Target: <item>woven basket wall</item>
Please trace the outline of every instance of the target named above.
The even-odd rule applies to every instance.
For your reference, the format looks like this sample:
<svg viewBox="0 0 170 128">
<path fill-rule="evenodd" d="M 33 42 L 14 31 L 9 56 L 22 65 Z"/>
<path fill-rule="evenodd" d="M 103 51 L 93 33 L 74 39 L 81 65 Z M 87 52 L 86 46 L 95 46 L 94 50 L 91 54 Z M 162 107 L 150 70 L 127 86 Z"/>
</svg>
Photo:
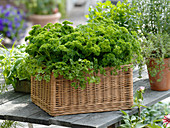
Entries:
<svg viewBox="0 0 170 128">
<path fill-rule="evenodd" d="M 36 81 L 34 77 L 31 78 L 31 96 L 32 102 L 39 106 L 42 109 L 52 116 L 83 113 L 98 112 L 110 111 L 124 109 L 130 109 L 133 104 L 133 81 L 132 77 L 133 73 L 131 68 L 129 68 L 127 72 L 123 72 L 120 69 L 117 76 L 111 75 L 110 74 L 111 68 L 107 68 L 106 74 L 106 76 L 99 74 L 98 75 L 102 81 L 98 84 L 93 84 L 87 85 L 85 89 L 83 90 L 80 88 L 76 89 L 70 85 L 71 82 L 61 77 L 56 79 L 52 74 L 51 77 L 51 81 L 48 83 L 43 80 L 41 81 Z"/>
</svg>

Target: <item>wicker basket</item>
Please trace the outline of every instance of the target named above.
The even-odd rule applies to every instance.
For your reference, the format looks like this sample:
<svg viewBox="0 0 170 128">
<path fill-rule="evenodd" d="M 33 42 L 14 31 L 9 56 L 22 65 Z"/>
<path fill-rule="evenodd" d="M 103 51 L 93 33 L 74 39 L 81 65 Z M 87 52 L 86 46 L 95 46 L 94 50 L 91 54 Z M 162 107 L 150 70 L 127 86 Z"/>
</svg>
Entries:
<svg viewBox="0 0 170 128">
<path fill-rule="evenodd" d="M 110 72 L 112 68 L 106 68 L 106 76 L 103 75 L 98 73 L 99 78 L 100 76 L 101 82 L 98 84 L 93 84 L 87 85 L 85 89 L 83 90 L 80 88 L 76 89 L 70 85 L 71 81 L 67 80 L 62 77 L 56 79 L 52 74 L 51 77 L 51 81 L 48 83 L 43 80 L 41 81 L 36 81 L 34 77 L 31 78 L 31 96 L 32 102 L 39 106 L 42 109 L 52 116 L 83 113 L 98 112 L 110 111 L 124 109 L 130 109 L 133 104 L 133 81 L 132 77 L 133 73 L 132 69 L 129 67 L 128 71 L 124 72 L 121 70 L 118 71 L 118 76 L 110 75 Z"/>
</svg>

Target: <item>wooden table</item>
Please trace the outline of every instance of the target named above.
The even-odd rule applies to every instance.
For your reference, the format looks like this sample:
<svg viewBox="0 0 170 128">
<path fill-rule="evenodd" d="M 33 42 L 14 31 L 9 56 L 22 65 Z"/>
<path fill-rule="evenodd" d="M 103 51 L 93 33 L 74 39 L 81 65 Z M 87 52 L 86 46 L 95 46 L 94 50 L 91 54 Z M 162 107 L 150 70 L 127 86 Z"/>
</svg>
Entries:
<svg viewBox="0 0 170 128">
<path fill-rule="evenodd" d="M 31 102 L 30 96 L 29 94 L 19 93 L 15 93 L 13 90 L 8 92 L 1 95 L 0 96 L 0 119 L 6 120 L 10 120 L 26 122 L 32 123 L 43 124 L 49 125 L 52 124 L 71 127 L 76 128 L 105 128 L 109 126 L 114 127 L 116 127 L 122 119 L 122 114 L 120 111 L 116 111 L 97 113 L 80 114 L 74 115 L 69 115 L 53 117 L 49 116 L 47 113 L 42 110 L 37 106 Z M 170 90 L 168 91 L 164 91 L 160 92 L 151 90 L 150 87 L 147 73 L 145 71 L 143 74 L 143 78 L 138 80 L 137 76 L 137 72 L 135 69 L 134 74 L 134 79 L 133 77 L 134 83 L 134 93 L 141 86 L 145 86 L 146 90 L 144 96 L 144 105 L 149 106 L 150 106 L 170 96 Z M 126 112 L 130 114 L 133 114 L 138 112 L 137 108 L 133 108 L 132 110 L 127 110 Z"/>
</svg>

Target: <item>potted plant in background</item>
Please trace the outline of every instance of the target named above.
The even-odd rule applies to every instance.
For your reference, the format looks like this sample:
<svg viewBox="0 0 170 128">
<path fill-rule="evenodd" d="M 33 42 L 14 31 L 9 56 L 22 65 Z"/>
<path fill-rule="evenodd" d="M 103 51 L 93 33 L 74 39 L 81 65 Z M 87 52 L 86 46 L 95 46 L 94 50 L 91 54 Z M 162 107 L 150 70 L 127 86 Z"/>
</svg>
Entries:
<svg viewBox="0 0 170 128">
<path fill-rule="evenodd" d="M 6 38 L 10 39 L 14 43 L 15 39 L 16 40 L 18 41 L 24 37 L 25 31 L 27 26 L 25 21 L 24 18 L 24 13 L 16 8 L 10 5 L 6 5 L 5 7 L 1 6 L 0 7 L 0 35 L 1 33 L 3 37 Z"/>
<path fill-rule="evenodd" d="M 170 34 L 170 19 L 169 14 L 170 10 L 169 5 L 170 7 L 170 2 L 167 0 L 143 0 L 139 1 L 137 0 L 133 0 L 132 3 L 132 7 L 136 8 L 137 13 L 141 14 L 137 16 L 139 16 L 139 22 L 138 20 L 139 26 L 139 28 L 142 35 L 143 36 L 147 39 L 148 34 L 150 34 L 150 33 L 155 35 L 158 34 L 163 34 L 165 33 Z"/>
<path fill-rule="evenodd" d="M 106 20 L 104 19 L 109 19 L 113 21 L 114 23 L 119 25 L 119 26 L 127 28 L 130 31 L 135 31 L 139 30 L 139 23 L 138 18 L 140 15 L 140 13 L 136 13 L 136 11 L 137 7 L 133 6 L 132 5 L 132 4 L 127 1 L 129 0 L 124 0 L 123 2 L 117 1 L 119 2 L 115 5 L 112 4 L 111 1 L 107 1 L 103 3 L 99 2 L 95 8 L 91 7 L 89 9 L 89 14 L 85 17 L 88 18 L 88 22 L 100 22 L 100 21 L 104 22 Z"/>
<path fill-rule="evenodd" d="M 31 87 L 30 77 L 31 78 L 30 72 L 27 72 L 27 63 L 28 55 L 29 54 L 25 53 L 25 47 L 27 46 L 23 45 L 17 46 L 18 47 L 14 48 L 15 42 L 12 47 L 12 49 L 8 49 L 3 45 L 2 44 L 3 48 L 1 46 L 0 49 L 2 53 L 0 53 L 0 67 L 2 71 L 3 79 L 5 80 L 4 87 L 7 86 L 12 85 L 15 91 L 17 92 L 21 92 L 30 93 Z"/>
<path fill-rule="evenodd" d="M 148 36 L 148 40 L 144 42 L 143 41 L 144 48 L 143 52 L 147 66 L 150 81 L 151 89 L 154 90 L 161 91 L 165 91 L 170 89 L 170 52 L 170 38 L 169 34 L 165 33 L 161 34 L 157 34 L 157 35 L 152 34 Z"/>
<path fill-rule="evenodd" d="M 38 24 L 40 24 L 42 26 L 46 25 L 48 23 L 54 23 L 58 22 L 61 16 L 61 15 L 58 11 L 57 4 L 57 0 L 26 0 L 22 1 L 24 0 L 20 0 L 15 2 L 17 6 L 18 5 L 23 4 L 25 6 L 29 16 L 29 19 L 32 21 L 33 25 Z"/>
<path fill-rule="evenodd" d="M 58 23 L 54 24 L 48 24 L 42 28 L 38 25 L 33 26 L 26 40 L 29 40 L 29 44 L 26 49 L 26 51 L 31 58 L 27 64 L 31 66 L 33 65 L 37 67 L 33 70 L 33 74 L 31 88 L 31 98 L 34 103 L 53 116 L 66 114 L 70 114 L 116 110 L 121 108 L 124 109 L 130 109 L 133 103 L 133 94 L 132 69 L 130 64 L 138 62 L 138 63 L 142 60 L 140 44 L 136 38 L 136 32 L 129 33 L 127 29 L 123 27 L 120 27 L 111 20 L 106 20 L 108 21 L 97 23 L 89 23 L 86 25 L 81 25 L 75 29 L 67 24 L 71 22 L 66 21 L 61 24 Z M 121 97 L 125 97 L 127 96 L 125 101 L 121 101 Z M 123 96 L 119 95 L 121 93 Z M 44 94 L 49 94 L 48 96 Z"/>
<path fill-rule="evenodd" d="M 169 51 L 170 46 L 170 42 L 169 38 L 170 34 L 170 19 L 169 14 L 170 16 L 170 10 L 169 5 L 170 7 L 170 2 L 167 0 L 144 0 L 140 1 L 133 1 L 133 5 L 138 8 L 137 11 L 141 14 L 139 17 L 139 23 L 141 39 L 142 39 L 143 55 L 145 57 L 145 61 L 144 64 L 146 64 L 148 69 L 149 77 L 150 79 L 151 89 L 155 90 L 159 90 L 162 91 L 170 89 L 170 79 L 169 81 L 170 73 L 170 55 L 169 57 L 170 49 Z M 160 88 L 157 88 L 159 84 Z"/>
</svg>

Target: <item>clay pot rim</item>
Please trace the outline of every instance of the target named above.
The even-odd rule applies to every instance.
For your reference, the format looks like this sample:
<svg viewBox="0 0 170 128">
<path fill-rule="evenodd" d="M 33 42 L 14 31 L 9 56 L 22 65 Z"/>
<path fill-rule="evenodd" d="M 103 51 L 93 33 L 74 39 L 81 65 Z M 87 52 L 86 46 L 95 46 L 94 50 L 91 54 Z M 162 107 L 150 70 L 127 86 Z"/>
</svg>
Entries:
<svg viewBox="0 0 170 128">
<path fill-rule="evenodd" d="M 40 18 L 45 18 L 58 17 L 60 18 L 61 16 L 61 14 L 62 13 L 58 12 L 54 14 L 45 15 L 41 15 L 33 14 L 29 16 L 29 19 L 32 19 L 37 18 L 35 19 Z"/>
</svg>

